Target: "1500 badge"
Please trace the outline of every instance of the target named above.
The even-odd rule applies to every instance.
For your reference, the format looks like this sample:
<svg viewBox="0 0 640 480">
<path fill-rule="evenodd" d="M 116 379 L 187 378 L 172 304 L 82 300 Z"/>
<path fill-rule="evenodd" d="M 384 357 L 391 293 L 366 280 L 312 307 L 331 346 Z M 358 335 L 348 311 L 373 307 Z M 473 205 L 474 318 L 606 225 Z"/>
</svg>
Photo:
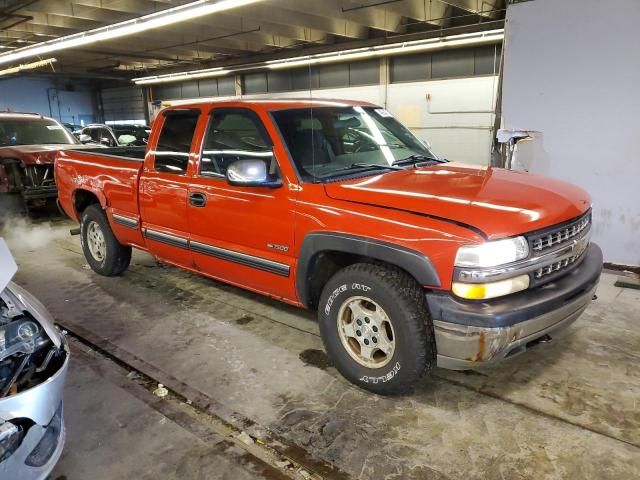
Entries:
<svg viewBox="0 0 640 480">
<path fill-rule="evenodd" d="M 287 252 L 289 249 L 289 247 L 285 245 L 274 244 L 272 243 L 267 243 L 267 247 L 271 249 L 277 250 L 283 252 Z"/>
</svg>

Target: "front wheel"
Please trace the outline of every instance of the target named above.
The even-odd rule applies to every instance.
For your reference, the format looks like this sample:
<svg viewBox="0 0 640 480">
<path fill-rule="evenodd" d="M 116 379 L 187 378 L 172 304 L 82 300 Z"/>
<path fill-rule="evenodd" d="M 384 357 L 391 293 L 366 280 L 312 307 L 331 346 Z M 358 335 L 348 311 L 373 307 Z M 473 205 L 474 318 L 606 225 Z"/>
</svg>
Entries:
<svg viewBox="0 0 640 480">
<path fill-rule="evenodd" d="M 342 269 L 326 283 L 320 300 L 318 314 L 322 338 L 328 354 L 336 367 L 345 378 L 364 389 L 383 395 L 393 395 L 409 392 L 436 364 L 436 349 L 432 324 L 422 287 L 409 275 L 396 268 L 379 265 L 360 263 Z"/>
<path fill-rule="evenodd" d="M 132 249 L 119 243 L 112 231 L 103 209 L 96 203 L 86 208 L 81 215 L 81 238 L 82 248 L 86 259 L 91 268 L 97 273 L 106 276 L 117 276 L 122 274 L 128 267 L 131 261 Z"/>
</svg>

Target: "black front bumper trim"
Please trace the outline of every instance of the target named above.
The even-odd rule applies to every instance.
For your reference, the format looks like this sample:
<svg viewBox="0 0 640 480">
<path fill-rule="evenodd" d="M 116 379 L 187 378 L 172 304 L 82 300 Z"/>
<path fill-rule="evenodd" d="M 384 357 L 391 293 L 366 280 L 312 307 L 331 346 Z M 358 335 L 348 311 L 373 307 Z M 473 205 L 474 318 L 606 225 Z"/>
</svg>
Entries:
<svg viewBox="0 0 640 480">
<path fill-rule="evenodd" d="M 466 301 L 447 293 L 433 291 L 426 294 L 427 299 L 432 319 L 455 324 L 489 328 L 506 327 L 543 315 L 558 309 L 592 288 L 598 283 L 603 266 L 603 256 L 600 247 L 591 242 L 581 264 L 560 278 L 535 288 L 505 297 L 483 301 Z"/>
</svg>

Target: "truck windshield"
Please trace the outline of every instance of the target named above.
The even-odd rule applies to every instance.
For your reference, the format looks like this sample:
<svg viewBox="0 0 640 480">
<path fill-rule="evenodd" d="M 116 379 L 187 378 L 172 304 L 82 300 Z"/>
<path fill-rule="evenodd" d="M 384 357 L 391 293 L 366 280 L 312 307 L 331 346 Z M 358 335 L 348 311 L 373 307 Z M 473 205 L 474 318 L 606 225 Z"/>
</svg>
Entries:
<svg viewBox="0 0 640 480">
<path fill-rule="evenodd" d="M 285 109 L 271 112 L 294 161 L 305 181 L 322 181 L 341 175 L 348 175 L 370 170 L 377 173 L 395 170 L 394 166 L 429 161 L 438 161 L 424 143 L 382 108 L 353 106 L 335 107 L 322 107 Z"/>
<path fill-rule="evenodd" d="M 0 146 L 27 145 L 60 144 L 77 144 L 78 142 L 72 134 L 60 124 L 52 120 L 44 119 L 22 119 L 13 118 L 9 119 L 0 119 Z"/>
</svg>

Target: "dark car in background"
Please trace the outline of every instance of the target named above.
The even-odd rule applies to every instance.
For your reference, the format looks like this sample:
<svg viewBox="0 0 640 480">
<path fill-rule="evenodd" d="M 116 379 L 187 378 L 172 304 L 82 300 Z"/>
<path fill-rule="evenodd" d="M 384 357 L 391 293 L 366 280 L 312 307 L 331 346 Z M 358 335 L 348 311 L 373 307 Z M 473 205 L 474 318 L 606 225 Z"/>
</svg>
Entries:
<svg viewBox="0 0 640 480">
<path fill-rule="evenodd" d="M 110 147 L 123 146 L 146 146 L 151 130 L 147 125 L 115 124 L 108 125 L 104 124 L 92 124 L 83 128 L 76 134 L 81 143 L 86 144 L 98 144 Z"/>
</svg>

